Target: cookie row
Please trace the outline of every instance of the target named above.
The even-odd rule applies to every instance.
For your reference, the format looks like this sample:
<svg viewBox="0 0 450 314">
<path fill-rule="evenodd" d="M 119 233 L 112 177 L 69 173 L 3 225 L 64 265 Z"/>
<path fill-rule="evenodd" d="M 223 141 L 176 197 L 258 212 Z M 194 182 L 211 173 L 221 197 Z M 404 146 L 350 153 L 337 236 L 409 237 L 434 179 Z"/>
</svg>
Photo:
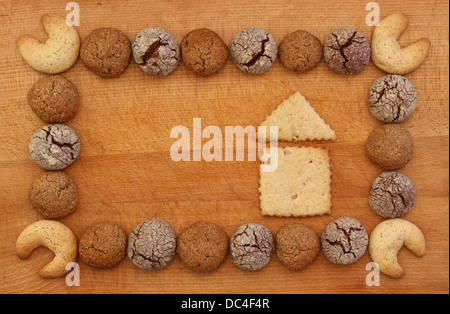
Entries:
<svg viewBox="0 0 450 314">
<path fill-rule="evenodd" d="M 229 56 L 240 70 L 254 74 L 261 74 L 267 71 L 279 56 L 285 68 L 302 73 L 313 68 L 322 58 L 332 71 L 344 74 L 354 74 L 363 70 L 372 58 L 375 65 L 389 73 L 403 74 L 411 72 L 424 61 L 429 51 L 430 43 L 428 39 L 423 38 L 402 49 L 396 40 L 406 28 L 409 21 L 404 14 L 394 14 L 383 19 L 374 31 L 371 45 L 362 33 L 352 28 L 346 27 L 338 28 L 329 34 L 322 45 L 319 39 L 307 31 L 299 30 L 285 36 L 279 46 L 269 32 L 262 28 L 247 28 L 233 37 L 228 47 L 216 32 L 205 28 L 193 30 L 186 35 L 179 44 L 173 35 L 161 28 L 147 28 L 140 31 L 132 41 L 121 31 L 113 28 L 99 28 L 91 32 L 82 43 L 75 29 L 67 25 L 64 18 L 53 14 L 47 14 L 42 17 L 42 23 L 49 36 L 49 40 L 44 44 L 39 43 L 36 39 L 28 35 L 20 37 L 17 43 L 19 51 L 26 62 L 35 69 L 45 73 L 56 74 L 66 71 L 75 63 L 79 56 L 88 69 L 103 77 L 117 77 L 127 69 L 131 56 L 143 71 L 158 76 L 166 76 L 174 71 L 182 59 L 188 68 L 196 74 L 203 76 L 213 75 L 222 69 Z M 58 51 L 54 51 L 53 46 L 62 47 Z"/>
<path fill-rule="evenodd" d="M 266 267 L 275 253 L 280 262 L 289 269 L 299 271 L 311 264 L 317 257 L 321 250 L 329 261 L 336 264 L 352 264 L 358 260 L 364 255 L 369 243 L 368 235 L 365 228 L 356 219 L 348 217 L 341 217 L 328 225 L 320 236 L 308 225 L 300 223 L 290 223 L 283 226 L 274 237 L 269 228 L 257 223 L 249 223 L 239 226 L 229 238 L 221 226 L 203 221 L 195 223 L 187 228 L 177 237 L 175 232 L 168 223 L 160 219 L 151 219 L 138 224 L 127 237 L 123 228 L 117 223 L 106 221 L 95 223 L 88 227 L 81 237 L 79 243 L 79 256 L 88 265 L 98 268 L 108 268 L 118 265 L 126 255 L 136 267 L 145 270 L 159 270 L 168 265 L 176 254 L 187 268 L 199 272 L 211 272 L 217 269 L 224 261 L 229 253 L 233 262 L 238 268 L 249 271 L 256 271 Z"/>
</svg>

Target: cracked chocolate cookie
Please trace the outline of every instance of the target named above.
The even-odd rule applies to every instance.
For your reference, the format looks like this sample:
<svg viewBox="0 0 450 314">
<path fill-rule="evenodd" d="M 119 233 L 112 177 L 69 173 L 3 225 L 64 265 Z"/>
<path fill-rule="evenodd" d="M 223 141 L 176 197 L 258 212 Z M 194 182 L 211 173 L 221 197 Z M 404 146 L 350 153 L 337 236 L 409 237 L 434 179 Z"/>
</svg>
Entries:
<svg viewBox="0 0 450 314">
<path fill-rule="evenodd" d="M 112 78 L 117 77 L 125 71 L 129 63 L 131 52 L 131 44 L 129 39 L 122 31 L 112 28 L 99 28 L 92 31 L 85 39 L 82 43 L 80 50 L 80 58 L 87 68 L 100 76 L 106 78 Z"/>
<path fill-rule="evenodd" d="M 363 256 L 367 248 L 369 241 L 367 231 L 359 221 L 350 217 L 341 217 L 328 224 L 321 235 L 321 242 L 322 252 L 329 261 L 335 264 L 353 264 Z"/>
<path fill-rule="evenodd" d="M 376 79 L 370 88 L 368 100 L 369 108 L 372 115 L 379 120 L 388 123 L 397 123 L 408 119 L 415 109 L 417 102 L 417 93 L 412 83 L 405 76 L 390 74 Z"/>
<path fill-rule="evenodd" d="M 157 28 L 146 28 L 138 33 L 132 43 L 132 53 L 135 61 L 144 72 L 159 76 L 166 76 L 173 72 L 177 67 L 181 59 L 180 47 L 173 35 L 163 29 Z"/>
<path fill-rule="evenodd" d="M 270 230 L 266 227 L 262 225 L 254 223 L 248 223 L 237 228 L 231 237 L 229 245 L 230 247 L 230 253 L 233 261 L 236 266 L 242 269 L 252 271 L 258 270 L 264 268 L 269 262 L 275 250 L 275 240 Z"/>
<path fill-rule="evenodd" d="M 201 29 L 197 29 L 190 32 L 184 37 L 181 43 L 181 52 L 183 61 L 189 70 L 198 75 L 203 76 L 209 76 L 218 72 L 224 67 L 229 55 L 227 46 L 218 34 L 208 29 L 202 28 Z"/>
<path fill-rule="evenodd" d="M 365 147 L 367 155 L 370 161 L 378 165 L 385 170 L 393 170 L 401 168 L 407 164 L 413 158 L 413 140 L 408 130 L 397 124 L 387 124 L 379 127 L 372 131 L 369 136 Z"/>
<path fill-rule="evenodd" d="M 306 31 L 302 30 L 298 30 L 285 36 L 280 44 L 278 48 L 278 53 L 281 61 L 284 66 L 291 71 L 304 72 L 309 71 L 319 63 L 322 58 L 322 43 L 317 37 Z"/>
<path fill-rule="evenodd" d="M 239 69 L 245 72 L 253 74 L 261 74 L 265 72 L 270 68 L 277 58 L 278 50 L 277 45 L 272 35 L 262 28 L 248 28 L 234 36 L 230 44 L 229 50 L 232 60 Z"/>
<path fill-rule="evenodd" d="M 37 178 L 32 184 L 29 194 L 29 199 L 33 207 L 47 219 L 58 219 L 66 216 L 75 211 L 78 205 L 78 198 L 77 187 L 70 177 L 66 173 L 59 171 L 55 171 L 53 172 L 46 172 Z"/>
<path fill-rule="evenodd" d="M 320 251 L 320 242 L 318 234 L 310 227 L 304 224 L 298 223 L 290 223 L 281 228 L 276 235 L 276 253 L 279 260 L 287 269 L 298 271 L 303 269 L 312 263 L 317 257 Z"/>
<path fill-rule="evenodd" d="M 73 118 L 78 110 L 79 104 L 79 94 L 75 85 L 63 76 L 59 75 L 54 75 L 50 76 L 45 76 L 41 78 L 32 86 L 27 95 L 28 104 L 36 115 L 45 123 L 63 123 Z"/>
<path fill-rule="evenodd" d="M 227 255 L 229 241 L 228 237 L 222 228 L 216 224 L 204 222 L 199 222 L 190 226 L 179 236 L 177 248 L 178 255 L 187 268 L 199 272 L 211 272 L 218 268 L 224 261 Z"/>
<path fill-rule="evenodd" d="M 363 34 L 354 29 L 346 27 L 339 28 L 330 33 L 325 40 L 323 46 L 323 54 L 324 60 L 328 67 L 335 72 L 343 74 L 355 74 L 363 70 L 368 65 L 371 55 L 371 48 L 369 43 Z"/>
<path fill-rule="evenodd" d="M 151 219 L 141 223 L 135 227 L 129 236 L 128 241 L 127 255 L 135 266 L 144 270 L 156 270 L 161 269 L 170 263 L 176 252 L 176 244 L 177 246 L 176 234 L 169 224 L 162 220 L 158 219 Z"/>
<path fill-rule="evenodd" d="M 385 218 L 398 218 L 407 214 L 412 208 L 416 199 L 416 190 L 412 181 L 406 176 L 397 172 L 384 172 L 373 181 L 369 196 L 369 205 L 376 213 Z"/>
<path fill-rule="evenodd" d="M 110 268 L 116 266 L 122 261 L 126 254 L 127 235 L 120 224 L 108 221 L 103 221 L 95 223 L 88 227 L 82 235 L 79 242 L 79 256 L 85 263 L 93 267 L 100 268 Z"/>
<path fill-rule="evenodd" d="M 32 136 L 29 143 L 29 151 L 32 158 L 36 163 L 37 165 L 46 170 L 61 170 L 72 164 L 78 156 L 81 148 L 78 136 L 73 129 L 63 124 L 50 124 L 42 127 L 35 132 Z"/>
</svg>

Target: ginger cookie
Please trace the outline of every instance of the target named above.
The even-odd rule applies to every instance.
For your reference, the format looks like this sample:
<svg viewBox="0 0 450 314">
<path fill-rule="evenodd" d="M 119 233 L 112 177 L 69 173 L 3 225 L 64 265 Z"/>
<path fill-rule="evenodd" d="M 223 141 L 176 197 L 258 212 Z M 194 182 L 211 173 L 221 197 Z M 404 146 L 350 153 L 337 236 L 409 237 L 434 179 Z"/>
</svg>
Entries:
<svg viewBox="0 0 450 314">
<path fill-rule="evenodd" d="M 32 86 L 27 95 L 28 104 L 36 115 L 45 123 L 63 123 L 73 118 L 78 110 L 80 98 L 78 91 L 75 85 L 63 76 L 59 75 L 53 75 L 49 76 L 44 76 L 41 78 Z"/>
<path fill-rule="evenodd" d="M 322 43 L 317 37 L 306 31 L 302 30 L 298 30 L 285 36 L 280 44 L 278 48 L 278 54 L 283 65 L 289 70 L 299 72 L 305 72 L 310 70 L 320 62 L 322 58 Z"/>
<path fill-rule="evenodd" d="M 103 221 L 92 224 L 88 227 L 81 237 L 79 243 L 79 256 L 85 263 L 93 267 L 100 268 L 110 268 L 115 266 L 122 261 L 126 254 L 127 235 L 120 224 L 108 221 Z"/>
<path fill-rule="evenodd" d="M 85 39 L 82 43 L 80 53 L 80 57 L 82 61 L 88 69 L 102 77 L 107 78 L 113 78 L 118 76 L 124 72 L 128 66 L 131 54 L 131 44 L 129 39 L 122 31 L 112 28 L 99 28 L 92 31 Z"/>
<path fill-rule="evenodd" d="M 78 194 L 76 185 L 66 173 L 59 171 L 49 172 L 44 173 L 35 180 L 32 185 L 29 194 L 29 199 L 34 208 L 39 212 L 47 219 L 56 219 L 64 217 L 75 211 L 78 205 Z"/>
<path fill-rule="evenodd" d="M 413 156 L 413 141 L 411 136 L 407 129 L 397 124 L 386 124 L 377 128 L 371 132 L 366 143 L 366 152 L 369 160 L 386 170 L 393 170 L 401 168 L 407 164 Z"/>
<path fill-rule="evenodd" d="M 312 263 L 317 257 L 320 251 L 320 242 L 318 234 L 311 228 L 305 224 L 297 223 L 291 223 L 282 227 L 276 234 L 276 253 L 279 260 L 287 269 L 298 271 L 303 269 Z"/>
<path fill-rule="evenodd" d="M 200 29 L 196 29 L 188 33 L 181 42 L 181 49 L 182 59 L 189 70 L 198 75 L 203 76 L 209 76 L 218 72 L 224 67 L 229 55 L 227 46 L 218 34 L 208 29 L 202 28 Z"/>
<path fill-rule="evenodd" d="M 228 250 L 229 238 L 222 228 L 216 224 L 204 222 L 198 222 L 187 228 L 178 238 L 177 249 L 178 255 L 182 261 L 189 269 L 200 272 L 211 272 L 218 268 L 224 261 L 227 255 Z"/>
</svg>

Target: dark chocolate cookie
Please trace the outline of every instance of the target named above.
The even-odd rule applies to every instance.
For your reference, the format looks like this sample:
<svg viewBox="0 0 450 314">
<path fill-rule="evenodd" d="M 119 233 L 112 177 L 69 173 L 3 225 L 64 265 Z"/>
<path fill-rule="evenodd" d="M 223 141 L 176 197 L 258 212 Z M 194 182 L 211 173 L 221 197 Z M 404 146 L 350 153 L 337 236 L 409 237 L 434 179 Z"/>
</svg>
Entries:
<svg viewBox="0 0 450 314">
<path fill-rule="evenodd" d="M 277 58 L 278 50 L 277 45 L 272 35 L 262 28 L 248 28 L 234 36 L 229 46 L 230 55 L 236 66 L 242 71 L 253 74 L 261 74 L 265 72 L 270 68 Z"/>
<path fill-rule="evenodd" d="M 202 28 L 200 29 L 196 29 L 188 33 L 183 39 L 181 43 L 181 49 L 182 59 L 186 66 L 194 73 L 201 76 L 209 76 L 216 73 L 222 69 L 226 63 L 229 54 L 227 45 L 224 42 L 219 35 L 208 29 Z"/>
<path fill-rule="evenodd" d="M 407 214 L 412 208 L 415 202 L 416 196 L 416 190 L 414 184 L 409 178 L 402 174 L 397 172 L 384 172 L 373 181 L 369 197 L 369 204 L 372 209 L 381 216 L 385 218 L 398 218 Z"/>
<path fill-rule="evenodd" d="M 125 71 L 129 63 L 131 53 L 130 40 L 122 31 L 112 28 L 99 28 L 94 30 L 86 37 L 81 46 L 80 51 L 80 58 L 88 69 L 102 77 L 109 78 L 117 77 L 118 76 Z"/>
<path fill-rule="evenodd" d="M 176 246 L 177 242 L 175 233 L 168 223 L 159 219 L 150 219 L 136 226 L 131 233 L 128 239 L 128 245 L 127 252 L 128 256 L 134 265 L 141 269 L 148 270 L 155 270 L 162 269 L 170 263 L 176 252 Z"/>
<path fill-rule="evenodd" d="M 33 134 L 29 143 L 29 151 L 32 158 L 40 167 L 46 170 L 61 170 L 72 164 L 78 156 L 81 148 L 78 136 L 73 129 L 63 124 L 50 124 L 42 127 Z"/>
<path fill-rule="evenodd" d="M 390 74 L 376 79 L 370 88 L 368 100 L 369 108 L 372 115 L 379 120 L 388 123 L 397 123 L 405 120 L 414 112 L 417 102 L 417 93 L 412 83 L 407 78 L 400 75 L 396 75 Z"/>
<path fill-rule="evenodd" d="M 166 76 L 173 72 L 177 67 L 181 59 L 180 46 L 172 34 L 160 28 L 146 28 L 138 33 L 132 43 L 132 52 L 135 61 L 144 72 L 159 76 Z"/>
<path fill-rule="evenodd" d="M 363 70 L 369 63 L 371 55 L 371 48 L 369 43 L 363 34 L 354 29 L 346 27 L 339 28 L 330 33 L 325 40 L 323 46 L 323 55 L 325 63 L 329 66 L 330 69 L 338 73 L 345 74 L 355 74 Z"/>
<path fill-rule="evenodd" d="M 264 268 L 269 262 L 275 250 L 275 240 L 270 230 L 266 227 L 262 225 L 254 223 L 248 223 L 237 228 L 231 237 L 230 242 L 230 254 L 235 265 L 242 269 L 252 271 L 258 270 Z"/>
<path fill-rule="evenodd" d="M 341 217 L 328 224 L 321 235 L 321 243 L 322 251 L 327 259 L 331 262 L 337 264 L 353 264 L 363 256 L 368 246 L 369 238 L 366 230 L 358 220 L 350 217 Z"/>
</svg>

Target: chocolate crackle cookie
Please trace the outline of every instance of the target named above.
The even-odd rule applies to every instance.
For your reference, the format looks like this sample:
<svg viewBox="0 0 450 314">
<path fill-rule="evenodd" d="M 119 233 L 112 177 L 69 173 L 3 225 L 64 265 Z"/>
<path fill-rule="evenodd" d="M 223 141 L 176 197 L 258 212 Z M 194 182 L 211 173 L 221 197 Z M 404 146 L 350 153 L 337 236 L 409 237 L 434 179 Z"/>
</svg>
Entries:
<svg viewBox="0 0 450 314">
<path fill-rule="evenodd" d="M 262 28 L 248 28 L 234 36 L 229 46 L 230 55 L 236 66 L 242 71 L 253 74 L 262 74 L 268 70 L 276 60 L 278 51 L 277 45 L 272 35 Z"/>
<path fill-rule="evenodd" d="M 40 167 L 46 170 L 61 170 L 72 164 L 78 156 L 81 148 L 78 136 L 73 129 L 63 124 L 50 124 L 42 127 L 33 134 L 29 143 L 29 151 L 32 158 Z"/>
<path fill-rule="evenodd" d="M 328 224 L 321 235 L 321 243 L 322 251 L 327 259 L 331 262 L 337 264 L 353 264 L 363 256 L 369 243 L 369 238 L 366 230 L 358 220 L 350 217 L 341 217 Z"/>
<path fill-rule="evenodd" d="M 369 43 L 363 34 L 356 30 L 348 27 L 342 27 L 344 28 L 339 28 L 330 33 L 325 40 L 323 46 L 323 55 L 325 63 L 329 66 L 329 68 L 335 72 L 343 74 L 355 74 L 363 70 L 369 63 L 371 55 L 371 48 Z"/>
<path fill-rule="evenodd" d="M 50 76 L 44 76 L 41 78 L 32 86 L 27 95 L 28 102 L 31 108 L 42 121 L 46 123 L 63 123 L 73 118 L 79 107 L 79 94 L 75 85 L 63 76 L 59 75 L 54 75 Z"/>
<path fill-rule="evenodd" d="M 78 194 L 76 185 L 66 173 L 59 171 L 55 171 L 53 172 L 46 172 L 37 178 L 32 185 L 29 194 L 29 199 L 34 208 L 39 212 L 47 219 L 56 219 L 64 217 L 75 211 L 78 205 Z"/>
<path fill-rule="evenodd" d="M 405 76 L 390 74 L 376 79 L 370 88 L 368 100 L 369 108 L 372 115 L 379 120 L 388 123 L 397 123 L 406 120 L 414 112 L 417 102 L 417 93 L 412 83 Z"/>
<path fill-rule="evenodd" d="M 135 266 L 144 270 L 155 270 L 162 269 L 170 263 L 176 252 L 176 244 L 177 246 L 176 234 L 169 224 L 162 220 L 158 219 L 150 219 L 139 224 L 135 227 L 129 236 L 128 241 L 127 255 Z"/>
<path fill-rule="evenodd" d="M 399 218 L 407 214 L 412 208 L 415 202 L 416 196 L 416 190 L 414 184 L 409 178 L 402 174 L 397 172 L 384 172 L 373 181 L 369 196 L 369 204 L 372 209 L 381 216 L 385 218 Z"/>
<path fill-rule="evenodd" d="M 222 228 L 216 224 L 204 222 L 199 222 L 190 226 L 179 236 L 177 244 L 177 251 L 180 258 L 187 268 L 200 272 L 211 272 L 218 268 L 224 261 L 227 255 L 228 251 L 229 238 Z"/>
<path fill-rule="evenodd" d="M 173 72 L 177 67 L 181 59 L 180 47 L 173 35 L 163 29 L 157 28 L 146 28 L 138 33 L 132 43 L 132 53 L 135 61 L 144 72 L 159 76 L 166 76 Z"/>
<path fill-rule="evenodd" d="M 248 223 L 237 228 L 231 237 L 230 242 L 230 253 L 233 261 L 236 266 L 242 269 L 252 271 L 258 270 L 264 268 L 269 262 L 275 250 L 275 241 L 270 229 L 262 225 L 254 223 Z"/>
<path fill-rule="evenodd" d="M 322 58 L 322 43 L 317 37 L 306 31 L 298 30 L 285 36 L 278 48 L 278 52 L 281 62 L 289 70 L 300 72 L 305 72 L 310 70 L 318 64 Z"/>
<path fill-rule="evenodd" d="M 88 69 L 102 77 L 111 78 L 119 76 L 128 66 L 131 54 L 130 40 L 122 31 L 112 28 L 99 28 L 92 31 L 85 39 L 82 43 L 80 51 L 80 57 L 82 61 Z"/>
<path fill-rule="evenodd" d="M 91 225 L 88 227 L 81 237 L 79 243 L 79 256 L 85 263 L 93 267 L 100 268 L 110 268 L 116 266 L 122 261 L 126 254 L 127 235 L 123 229 L 118 223 L 107 221 L 102 221 Z"/>
<path fill-rule="evenodd" d="M 226 63 L 229 55 L 227 46 L 217 33 L 205 28 L 196 29 L 188 33 L 181 42 L 181 47 L 182 59 L 189 70 L 198 75 L 203 76 L 208 76 L 216 73 L 222 69 Z"/>
</svg>

